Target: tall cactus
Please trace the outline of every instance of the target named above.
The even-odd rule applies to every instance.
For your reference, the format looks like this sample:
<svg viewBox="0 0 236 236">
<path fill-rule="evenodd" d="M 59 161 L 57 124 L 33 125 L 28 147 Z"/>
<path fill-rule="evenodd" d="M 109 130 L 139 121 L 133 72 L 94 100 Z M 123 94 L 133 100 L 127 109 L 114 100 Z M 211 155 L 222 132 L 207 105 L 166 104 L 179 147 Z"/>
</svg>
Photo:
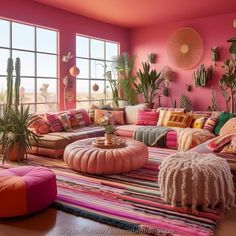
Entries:
<svg viewBox="0 0 236 236">
<path fill-rule="evenodd" d="M 12 92 L 13 88 L 13 60 L 12 58 L 8 58 L 7 67 L 7 79 L 6 77 L 7 81 L 7 102 L 6 107 L 9 108 L 12 106 L 12 100 L 13 90 Z"/>
<path fill-rule="evenodd" d="M 16 75 L 15 82 L 15 100 L 14 102 L 16 110 L 19 104 L 19 92 L 21 80 L 20 73 L 21 66 L 20 62 L 20 58 L 17 57 L 15 63 L 15 71 Z"/>
</svg>

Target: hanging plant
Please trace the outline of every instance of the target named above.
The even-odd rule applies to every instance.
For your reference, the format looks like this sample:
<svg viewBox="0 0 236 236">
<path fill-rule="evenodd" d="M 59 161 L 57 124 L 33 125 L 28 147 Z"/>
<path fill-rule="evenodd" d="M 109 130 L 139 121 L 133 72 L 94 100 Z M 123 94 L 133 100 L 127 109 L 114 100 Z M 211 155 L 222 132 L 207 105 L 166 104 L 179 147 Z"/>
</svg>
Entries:
<svg viewBox="0 0 236 236">
<path fill-rule="evenodd" d="M 200 66 L 197 71 L 193 73 L 193 78 L 195 87 L 206 87 L 206 86 L 208 82 L 212 77 L 212 66 L 208 67 L 210 68 L 205 68 L 204 64 L 200 65 Z"/>
</svg>

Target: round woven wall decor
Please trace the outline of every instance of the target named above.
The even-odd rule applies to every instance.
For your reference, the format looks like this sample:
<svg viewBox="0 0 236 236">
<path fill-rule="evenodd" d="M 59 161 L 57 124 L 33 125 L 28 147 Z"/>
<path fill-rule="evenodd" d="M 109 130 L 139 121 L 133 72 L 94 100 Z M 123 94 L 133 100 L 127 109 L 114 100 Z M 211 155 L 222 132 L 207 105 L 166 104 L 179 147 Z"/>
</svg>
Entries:
<svg viewBox="0 0 236 236">
<path fill-rule="evenodd" d="M 167 53 L 168 57 L 172 64 L 179 68 L 185 69 L 189 69 L 191 68 L 198 63 L 201 57 L 203 49 L 202 42 L 202 40 L 198 32 L 193 29 L 189 27 L 184 27 L 176 30 L 171 36 L 168 41 L 167 46 Z"/>
</svg>

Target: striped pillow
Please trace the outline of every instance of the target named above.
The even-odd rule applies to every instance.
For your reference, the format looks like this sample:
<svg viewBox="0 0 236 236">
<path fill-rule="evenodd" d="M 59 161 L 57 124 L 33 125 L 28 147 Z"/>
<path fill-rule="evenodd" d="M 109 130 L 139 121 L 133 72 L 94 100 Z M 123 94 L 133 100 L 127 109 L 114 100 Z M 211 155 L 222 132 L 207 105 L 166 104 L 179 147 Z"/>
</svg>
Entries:
<svg viewBox="0 0 236 236">
<path fill-rule="evenodd" d="M 218 136 L 210 141 L 208 144 L 208 149 L 213 150 L 211 151 L 216 151 L 223 147 L 225 145 L 233 140 L 236 136 L 236 134 L 235 133 L 231 133 L 226 135 L 220 136 Z"/>
<path fill-rule="evenodd" d="M 157 112 L 147 111 L 143 111 L 139 110 L 138 112 L 136 124 L 139 125 L 156 125 L 157 123 L 158 118 L 158 114 Z"/>
<path fill-rule="evenodd" d="M 214 117 L 212 116 L 208 118 L 203 127 L 203 129 L 209 131 L 209 132 L 213 132 L 214 129 L 217 123 L 217 117 Z"/>
<path fill-rule="evenodd" d="M 48 125 L 49 125 L 51 133 L 52 132 L 59 132 L 63 130 L 63 128 L 59 120 L 57 115 L 53 114 L 45 113 L 45 120 Z"/>
<path fill-rule="evenodd" d="M 70 110 L 69 113 L 70 117 L 70 121 L 71 127 L 82 127 L 86 125 L 82 112 L 78 110 L 73 110 L 75 111 Z"/>
<path fill-rule="evenodd" d="M 60 121 L 62 126 L 65 131 L 71 130 L 71 126 L 69 118 L 69 115 L 67 114 L 61 114 L 58 116 L 59 120 Z"/>
</svg>

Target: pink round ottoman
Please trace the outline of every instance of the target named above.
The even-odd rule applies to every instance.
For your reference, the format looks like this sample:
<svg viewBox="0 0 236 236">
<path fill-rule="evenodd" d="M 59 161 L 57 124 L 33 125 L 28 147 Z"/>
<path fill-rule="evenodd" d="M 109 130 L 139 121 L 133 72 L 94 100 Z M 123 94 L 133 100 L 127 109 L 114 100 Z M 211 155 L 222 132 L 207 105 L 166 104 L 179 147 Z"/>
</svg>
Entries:
<svg viewBox="0 0 236 236">
<path fill-rule="evenodd" d="M 132 140 L 127 140 L 127 146 L 121 148 L 109 149 L 105 149 L 94 147 L 92 144 L 94 138 L 76 141 L 72 143 L 67 146 L 64 152 L 64 160 L 69 167 L 75 170 L 85 173 L 100 175 L 107 174 L 114 174 L 123 173 L 138 169 L 142 167 L 146 162 L 148 158 L 148 150 L 145 144 L 141 142 Z"/>
<path fill-rule="evenodd" d="M 12 168 L 0 171 L 0 217 L 12 217 L 24 215 L 39 211 L 40 210 L 47 207 L 55 200 L 57 193 L 56 178 L 54 173 L 50 170 L 46 168 L 42 167 L 25 166 L 23 167 Z"/>
</svg>

